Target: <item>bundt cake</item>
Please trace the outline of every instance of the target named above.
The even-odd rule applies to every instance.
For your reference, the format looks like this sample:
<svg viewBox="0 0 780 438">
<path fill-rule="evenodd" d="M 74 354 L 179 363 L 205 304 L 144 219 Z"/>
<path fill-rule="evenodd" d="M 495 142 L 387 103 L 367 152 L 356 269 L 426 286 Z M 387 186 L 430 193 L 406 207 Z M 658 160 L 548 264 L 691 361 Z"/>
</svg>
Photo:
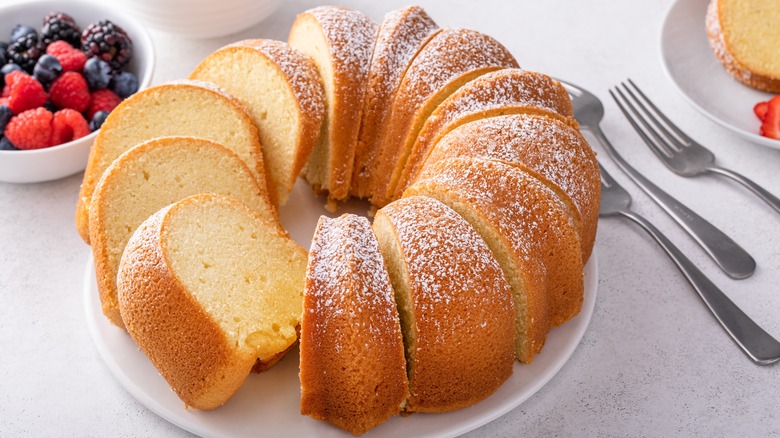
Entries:
<svg viewBox="0 0 780 438">
<path fill-rule="evenodd" d="M 601 186 L 597 161 L 594 153 L 581 133 L 567 124 L 549 117 L 522 114 L 486 118 L 467 123 L 449 132 L 432 149 L 424 166 L 430 166 L 441 160 L 460 157 L 478 157 L 495 159 L 514 164 L 521 164 L 535 171 L 562 189 L 568 196 L 561 198 L 568 203 L 567 198 L 572 201 L 581 219 L 581 233 L 583 262 L 588 260 L 595 242 Z"/>
<path fill-rule="evenodd" d="M 443 412 L 470 406 L 494 393 L 515 369 L 514 358 L 528 364 L 540 353 L 550 329 L 576 316 L 583 304 L 583 264 L 591 254 L 596 234 L 600 181 L 595 155 L 577 129 L 568 95 L 558 82 L 542 74 L 520 70 L 513 56 L 499 42 L 475 30 L 439 28 L 421 7 L 413 6 L 386 14 L 380 27 L 361 12 L 325 5 L 298 14 L 286 43 L 250 39 L 223 47 L 199 63 L 190 80 L 156 86 L 129 97 L 110 114 L 93 146 L 77 206 L 77 226 L 84 240 L 92 243 L 102 303 L 107 316 L 125 329 L 187 406 L 208 410 L 226 403 L 251 371 L 266 370 L 300 342 L 301 413 L 360 435 L 398 413 Z M 329 209 L 351 196 L 369 199 L 377 215 L 372 226 L 362 216 L 321 217 L 308 255 L 277 222 L 276 201 L 284 203 L 299 173 L 317 193 L 327 193 Z"/>
<path fill-rule="evenodd" d="M 479 77 L 467 83 L 441 103 L 425 122 L 415 142 L 397 185 L 394 197 L 400 197 L 410 181 L 414 180 L 433 146 L 448 132 L 460 125 L 482 118 L 506 114 L 540 114 L 578 126 L 573 118 L 572 105 L 568 94 L 559 82 L 543 74 L 519 69 L 502 69 Z"/>
<path fill-rule="evenodd" d="M 710 0 L 706 16 L 706 30 L 709 43 L 716 57 L 737 81 L 754 88 L 773 93 L 780 93 L 780 58 L 777 51 L 780 46 L 780 36 L 773 30 L 780 19 L 780 8 L 773 2 L 762 0 Z"/>
<path fill-rule="evenodd" d="M 264 192 L 269 194 L 263 162 L 258 130 L 246 109 L 233 97 L 223 90 L 209 83 L 198 81 L 178 81 L 152 87 L 137 93 L 121 102 L 110 114 L 100 129 L 90 153 L 76 208 L 76 223 L 79 234 L 89 244 L 89 208 L 93 191 L 104 171 L 118 156 L 140 143 L 161 136 L 189 136 L 207 139 L 231 148 L 247 164 Z"/>
<path fill-rule="evenodd" d="M 190 79 L 201 80 L 217 84 L 239 100 L 249 111 L 259 131 L 267 174 L 275 190 L 273 194 L 279 205 L 284 205 L 291 190 L 319 137 L 325 109 L 324 93 L 317 70 L 310 58 L 282 42 L 270 40 L 244 40 L 227 46 L 213 53 L 203 60 L 190 75 Z"/>
<path fill-rule="evenodd" d="M 386 128 L 391 109 L 388 103 L 392 101 L 407 69 L 418 52 L 424 45 L 438 30 L 437 25 L 421 7 L 415 5 L 387 13 L 379 28 L 370 66 L 366 95 L 355 157 L 351 187 L 351 195 L 361 198 L 370 198 L 370 169 L 376 166 L 377 150 Z"/>
<path fill-rule="evenodd" d="M 278 224 L 276 212 L 247 166 L 235 153 L 223 146 L 207 140 L 189 137 L 160 137 L 130 149 L 114 161 L 103 174 L 94 191 L 89 212 L 90 240 L 92 248 L 98 287 L 103 311 L 110 321 L 123 328 L 117 301 L 116 279 L 120 258 L 128 240 L 139 225 L 155 212 L 168 205 L 189 196 L 201 193 L 213 193 L 225 195 L 239 201 L 271 223 Z"/>
<path fill-rule="evenodd" d="M 400 315 L 405 344 L 410 396 L 406 405 L 406 412 L 445 412 L 469 406 L 489 396 L 511 375 L 514 363 L 513 346 L 514 311 L 510 288 L 498 263 L 478 233 L 457 213 L 437 200 L 426 197 L 409 197 L 394 202 L 378 211 L 373 226 L 383 256 L 388 267 Z"/>
<path fill-rule="evenodd" d="M 580 311 L 583 297 L 582 263 L 580 241 L 575 225 L 564 203 L 529 170 L 497 161 L 475 158 L 456 158 L 437 162 L 426 170 L 418 181 L 407 189 L 403 196 L 428 196 L 439 200 L 459 213 L 477 230 L 495 255 L 512 289 L 516 313 L 515 350 L 518 359 L 524 363 L 530 363 L 543 346 L 551 325 L 568 319 Z"/>
<path fill-rule="evenodd" d="M 330 200 L 339 201 L 348 198 L 364 100 L 373 48 L 376 40 L 377 24 L 361 12 L 333 6 L 322 6 L 300 13 L 291 27 L 288 41 L 291 46 L 310 56 L 317 68 L 324 85 L 326 108 L 326 115 L 321 135 L 304 170 L 304 176 L 317 192 L 327 191 Z"/>
<path fill-rule="evenodd" d="M 257 361 L 273 360 L 297 340 L 296 329 L 300 320 L 307 253 L 277 225 L 266 220 L 237 201 L 219 195 L 201 194 L 190 197 L 164 208 L 147 219 L 132 236 L 121 259 L 117 280 L 120 312 L 128 333 L 186 405 L 199 409 L 212 409 L 224 404 L 241 385 Z"/>
<path fill-rule="evenodd" d="M 353 215 L 344 215 L 336 219 L 320 218 L 312 241 L 306 277 L 300 335 L 301 413 L 336 425 L 354 434 L 361 434 L 400 412 L 402 404 L 409 395 L 403 343 L 398 313 L 387 270 L 368 219 Z"/>
<path fill-rule="evenodd" d="M 465 83 L 483 74 L 502 68 L 518 67 L 517 62 L 504 46 L 485 34 L 467 29 L 444 29 L 432 37 L 416 56 L 407 70 L 391 105 L 391 115 L 379 149 L 379 157 L 376 168 L 372 169 L 372 204 L 382 206 L 389 202 L 418 133 L 427 118 L 440 103 Z"/>
</svg>

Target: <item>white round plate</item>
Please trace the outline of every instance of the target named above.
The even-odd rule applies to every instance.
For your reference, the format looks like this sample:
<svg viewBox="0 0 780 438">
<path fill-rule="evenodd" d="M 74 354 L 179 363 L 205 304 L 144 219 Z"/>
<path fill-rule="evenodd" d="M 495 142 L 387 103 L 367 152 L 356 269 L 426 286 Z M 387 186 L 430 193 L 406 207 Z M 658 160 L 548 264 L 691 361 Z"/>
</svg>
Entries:
<svg viewBox="0 0 780 438">
<path fill-rule="evenodd" d="M 759 135 L 760 122 L 753 112 L 753 107 L 759 102 L 768 100 L 774 95 L 753 89 L 736 81 L 728 74 L 723 66 L 715 57 L 708 43 L 705 26 L 705 15 L 709 0 L 676 0 L 668 10 L 662 26 L 660 43 L 662 63 L 668 76 L 689 103 L 712 120 L 751 141 L 767 146 L 780 149 L 780 141 Z"/>
<path fill-rule="evenodd" d="M 205 437 L 286 436 L 351 437 L 352 435 L 328 424 L 300 415 L 300 384 L 298 376 L 298 352 L 295 348 L 277 365 L 263 374 L 252 374 L 227 404 L 213 411 L 188 410 L 132 340 L 127 333 L 108 322 L 101 310 L 91 257 L 87 264 L 84 281 L 84 298 L 88 326 L 100 355 L 117 380 L 132 396 L 161 417 L 186 430 Z M 583 337 L 594 309 L 598 281 L 595 251 L 584 270 L 585 292 L 582 310 L 577 317 L 550 332 L 543 350 L 530 365 L 515 364 L 513 375 L 489 398 L 471 407 L 444 414 L 417 414 L 407 417 L 395 417 L 368 432 L 365 437 L 450 437 L 462 434 L 496 419 L 519 405 L 546 384 L 565 364 Z M 311 196 L 311 189 L 299 181 L 288 203 L 280 213 L 282 223 L 296 241 L 308 248 L 318 217 L 322 214 L 334 215 L 323 210 L 323 199 Z M 365 214 L 367 205 L 359 202 L 346 207 L 346 211 Z"/>
</svg>

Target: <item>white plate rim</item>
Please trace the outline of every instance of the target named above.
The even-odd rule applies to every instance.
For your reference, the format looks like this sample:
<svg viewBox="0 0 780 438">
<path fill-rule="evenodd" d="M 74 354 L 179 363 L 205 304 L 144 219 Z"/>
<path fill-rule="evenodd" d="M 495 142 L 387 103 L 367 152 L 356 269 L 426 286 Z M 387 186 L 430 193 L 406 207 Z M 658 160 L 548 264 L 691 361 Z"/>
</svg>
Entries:
<svg viewBox="0 0 780 438">
<path fill-rule="evenodd" d="M 774 140 L 746 130 L 728 122 L 715 115 L 702 104 L 689 95 L 684 85 L 680 83 L 680 79 L 674 73 L 674 69 L 669 63 L 667 55 L 670 48 L 666 43 L 666 36 L 674 18 L 677 18 L 675 14 L 682 3 L 698 1 L 704 4 L 706 9 L 706 5 L 709 0 L 675 0 L 669 6 L 664 15 L 660 29 L 659 36 L 659 54 L 663 71 L 678 92 L 683 98 L 687 102 L 698 111 L 717 124 L 728 129 L 744 138 L 761 145 L 776 149 L 780 149 L 780 140 Z M 747 87 L 733 79 L 733 84 L 736 88 L 738 86 Z M 702 14 L 702 29 L 704 25 L 704 17 Z M 771 93 L 767 93 L 767 96 L 771 97 Z"/>
<path fill-rule="evenodd" d="M 562 326 L 552 330 L 548 336 L 545 348 L 531 365 L 515 364 L 515 372 L 499 391 L 484 401 L 466 409 L 444 414 L 417 414 L 407 418 L 395 417 L 383 425 L 382 435 L 395 436 L 387 427 L 390 422 L 401 424 L 406 421 L 439 419 L 471 411 L 463 420 L 452 422 L 445 422 L 446 426 L 433 433 L 418 435 L 433 437 L 453 437 L 463 434 L 497 419 L 520 405 L 550 381 L 567 362 L 580 343 L 594 312 L 598 283 L 598 263 L 595 248 L 584 270 L 585 288 L 584 302 L 580 314 Z M 183 403 L 172 409 L 149 395 L 141 383 L 132 380 L 117 359 L 118 350 L 125 349 L 120 353 L 143 355 L 127 336 L 135 352 L 127 351 L 126 347 L 111 346 L 107 341 L 106 330 L 120 331 L 120 329 L 110 324 L 102 314 L 96 286 L 92 255 L 87 260 L 84 277 L 84 305 L 88 328 L 94 343 L 103 361 L 119 384 L 138 401 L 163 419 L 187 431 L 203 437 L 229 436 L 219 430 L 214 430 L 187 419 Z M 540 374 L 528 380 L 528 384 L 499 402 L 499 406 L 489 409 L 480 409 L 489 400 L 498 396 L 499 392 L 506 390 L 515 376 L 523 373 L 523 368 L 531 367 L 551 357 L 553 362 Z M 315 427 L 329 436 L 352 436 L 323 422 L 316 422 Z M 559 350 L 551 351 L 552 345 L 556 345 L 565 334 L 567 338 Z M 308 420 L 296 411 L 291 414 L 301 417 L 301 421 Z M 374 431 L 370 431 L 363 436 L 371 437 Z"/>
</svg>

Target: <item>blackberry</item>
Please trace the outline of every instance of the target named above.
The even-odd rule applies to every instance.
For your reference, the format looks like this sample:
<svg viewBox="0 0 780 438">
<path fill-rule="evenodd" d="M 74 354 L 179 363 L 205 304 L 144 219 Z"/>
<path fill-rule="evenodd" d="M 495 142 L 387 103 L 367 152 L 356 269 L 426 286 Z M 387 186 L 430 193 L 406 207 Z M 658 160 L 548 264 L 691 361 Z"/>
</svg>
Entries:
<svg viewBox="0 0 780 438">
<path fill-rule="evenodd" d="M 16 64 L 28 73 L 32 74 L 35 65 L 37 61 L 45 52 L 46 45 L 39 41 L 37 34 L 32 33 L 24 35 L 9 45 L 7 51 L 8 61 Z"/>
<path fill-rule="evenodd" d="M 81 44 L 83 52 L 89 57 L 97 57 L 108 63 L 114 72 L 120 72 L 129 61 L 132 55 L 132 41 L 125 31 L 120 27 L 108 20 L 103 20 L 91 24 L 82 32 L 81 39 Z"/>
<path fill-rule="evenodd" d="M 76 24 L 74 19 L 70 16 L 61 12 L 51 12 L 43 19 L 43 26 L 41 30 L 41 40 L 47 45 L 55 41 L 62 40 L 67 42 L 77 49 L 80 48 L 81 34 L 81 30 Z"/>
</svg>

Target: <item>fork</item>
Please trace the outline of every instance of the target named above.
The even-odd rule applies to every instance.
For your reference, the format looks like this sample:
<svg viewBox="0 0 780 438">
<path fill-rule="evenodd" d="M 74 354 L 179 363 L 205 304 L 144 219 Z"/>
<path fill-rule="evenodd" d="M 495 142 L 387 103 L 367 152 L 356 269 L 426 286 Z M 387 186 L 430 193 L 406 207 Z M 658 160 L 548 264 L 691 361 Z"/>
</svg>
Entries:
<svg viewBox="0 0 780 438">
<path fill-rule="evenodd" d="M 624 102 L 619 99 L 611 89 L 609 92 L 623 113 L 644 141 L 661 161 L 671 170 L 681 176 L 690 177 L 711 173 L 728 177 L 742 184 L 766 202 L 776 211 L 780 214 L 780 200 L 768 191 L 743 175 L 716 165 L 714 153 L 689 137 L 668 119 L 638 87 L 634 82 L 628 79 L 628 84 L 622 83 L 615 89 Z M 640 129 L 639 123 L 645 128 Z"/>
<path fill-rule="evenodd" d="M 754 272 L 756 265 L 755 260 L 740 246 L 724 233 L 651 182 L 626 162 L 608 140 L 599 125 L 604 115 L 604 108 L 598 97 L 581 87 L 559 80 L 571 97 L 575 117 L 581 128 L 589 130 L 623 171 L 679 224 L 705 251 L 728 276 L 735 279 L 747 278 Z"/>
<path fill-rule="evenodd" d="M 655 239 L 670 257 L 692 286 L 724 329 L 749 358 L 759 365 L 770 365 L 780 360 L 780 343 L 759 326 L 737 306 L 714 284 L 672 243 L 653 225 L 643 217 L 629 209 L 631 198 L 628 192 L 624 189 L 603 169 L 599 163 L 602 186 L 599 216 L 623 216 L 637 223 Z"/>
</svg>

